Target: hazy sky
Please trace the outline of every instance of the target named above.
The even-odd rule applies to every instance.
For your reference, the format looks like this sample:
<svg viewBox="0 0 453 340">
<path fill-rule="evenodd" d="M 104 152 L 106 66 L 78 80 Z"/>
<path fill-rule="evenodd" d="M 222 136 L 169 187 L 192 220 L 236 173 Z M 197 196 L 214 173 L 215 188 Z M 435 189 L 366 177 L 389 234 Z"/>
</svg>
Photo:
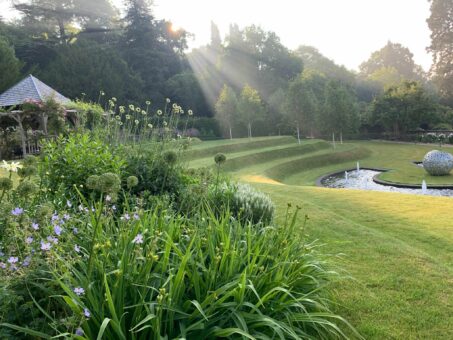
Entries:
<svg viewBox="0 0 453 340">
<path fill-rule="evenodd" d="M 260 25 L 266 30 L 276 31 L 285 46 L 293 49 L 302 44 L 315 46 L 326 56 L 351 69 L 357 69 L 359 64 L 368 58 L 372 52 L 384 46 L 389 40 L 403 44 L 413 52 L 415 61 L 427 70 L 431 64 L 431 56 L 425 51 L 430 42 L 430 33 L 426 21 L 430 13 L 428 0 L 281 0 L 277 1 L 259 0 L 154 0 L 153 12 L 157 18 L 166 18 L 195 35 L 195 40 L 189 44 L 193 47 L 206 44 L 210 37 L 210 21 L 213 20 L 219 27 L 222 35 L 227 33 L 229 23 L 238 23 L 241 27 L 252 24 Z M 4 12 L 9 0 L 0 0 L 0 15 Z M 116 5 L 121 4 L 122 0 L 112 0 Z"/>
</svg>

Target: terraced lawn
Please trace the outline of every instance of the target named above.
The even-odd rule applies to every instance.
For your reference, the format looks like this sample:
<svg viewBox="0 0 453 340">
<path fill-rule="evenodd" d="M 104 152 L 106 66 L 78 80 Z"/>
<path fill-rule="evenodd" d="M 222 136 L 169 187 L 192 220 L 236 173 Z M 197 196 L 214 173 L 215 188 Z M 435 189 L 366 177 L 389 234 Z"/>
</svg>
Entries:
<svg viewBox="0 0 453 340">
<path fill-rule="evenodd" d="M 320 175 L 331 172 L 355 167 L 357 160 L 364 167 L 390 168 L 394 170 L 381 175 L 385 180 L 418 184 L 424 179 L 429 183 L 453 183 L 453 176 L 439 178 L 426 175 L 424 170 L 413 165 L 412 161 L 421 160 L 425 153 L 437 147 L 432 146 L 378 142 L 360 142 L 346 143 L 333 150 L 329 144 L 321 141 L 306 141 L 300 146 L 295 145 L 296 141 L 291 139 L 289 143 L 250 149 L 243 143 L 239 143 L 235 152 L 224 151 L 229 159 L 224 168 L 235 177 L 248 182 L 270 195 L 277 206 L 277 219 L 283 219 L 288 202 L 301 207 L 301 229 L 303 216 L 307 214 L 309 218 L 304 231 L 310 239 L 318 241 L 324 254 L 331 254 L 331 263 L 343 273 L 342 278 L 335 282 L 336 311 L 346 317 L 366 339 L 453 339 L 453 198 L 449 198 L 356 190 L 319 188 L 312 186 Z M 212 156 L 193 157 L 190 163 L 198 166 L 208 166 L 213 163 Z M 202 147 L 209 150 L 207 143 Z"/>
</svg>

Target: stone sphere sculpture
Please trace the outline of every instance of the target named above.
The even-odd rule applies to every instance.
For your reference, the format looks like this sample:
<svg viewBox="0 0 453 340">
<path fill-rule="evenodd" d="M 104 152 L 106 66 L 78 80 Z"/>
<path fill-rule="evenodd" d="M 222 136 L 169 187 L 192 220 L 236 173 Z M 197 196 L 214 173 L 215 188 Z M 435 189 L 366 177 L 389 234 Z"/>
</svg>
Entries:
<svg viewBox="0 0 453 340">
<path fill-rule="evenodd" d="M 436 150 L 432 150 L 425 155 L 423 161 L 423 167 L 430 175 L 435 176 L 439 176 L 448 175 L 453 168 L 453 156 L 449 153 Z"/>
</svg>

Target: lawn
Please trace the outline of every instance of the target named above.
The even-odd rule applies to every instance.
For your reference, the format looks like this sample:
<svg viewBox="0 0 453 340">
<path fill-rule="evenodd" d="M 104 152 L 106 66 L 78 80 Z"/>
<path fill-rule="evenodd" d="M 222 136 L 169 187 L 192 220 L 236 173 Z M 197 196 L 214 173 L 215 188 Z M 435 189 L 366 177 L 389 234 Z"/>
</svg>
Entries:
<svg viewBox="0 0 453 340">
<path fill-rule="evenodd" d="M 228 169 L 228 160 L 224 167 L 234 176 L 244 181 L 251 181 L 256 187 L 270 195 L 277 206 L 278 218 L 282 219 L 288 203 L 302 207 L 302 216 L 307 214 L 309 218 L 305 231 L 309 237 L 323 245 L 323 252 L 333 255 L 331 262 L 342 271 L 344 278 L 335 283 L 336 311 L 347 318 L 366 339 L 442 339 L 453 338 L 453 227 L 451 220 L 453 200 L 449 198 L 354 190 L 317 188 L 313 186 L 317 178 L 326 173 L 355 167 L 357 160 L 362 166 L 395 169 L 381 176 L 385 180 L 419 184 L 424 178 L 429 183 L 453 183 L 453 176 L 438 178 L 426 175 L 423 170 L 413 165 L 412 161 L 421 160 L 426 152 L 437 147 L 432 146 L 378 142 L 353 142 L 338 146 L 336 150 L 329 147 L 302 152 L 298 155 L 285 151 L 281 144 L 278 148 L 266 147 L 261 150 L 255 148 L 248 154 L 246 144 L 239 153 L 225 153 L 231 162 L 242 164 Z M 202 157 L 191 161 L 199 166 L 212 164 L 212 157 Z M 294 147 L 294 143 L 287 143 L 287 149 Z M 266 152 L 266 157 L 256 156 Z"/>
</svg>

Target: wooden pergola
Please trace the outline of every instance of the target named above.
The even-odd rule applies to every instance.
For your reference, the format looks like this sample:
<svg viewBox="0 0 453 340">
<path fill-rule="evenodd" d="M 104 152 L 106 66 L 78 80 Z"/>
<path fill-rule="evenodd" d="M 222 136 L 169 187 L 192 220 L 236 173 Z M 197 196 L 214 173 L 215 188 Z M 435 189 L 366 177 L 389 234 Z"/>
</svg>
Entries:
<svg viewBox="0 0 453 340">
<path fill-rule="evenodd" d="M 23 104 L 29 102 L 42 103 L 50 99 L 54 100 L 58 103 L 62 105 L 70 103 L 70 100 L 33 76 L 30 75 L 0 95 L 0 109 L 2 108 L 6 110 L 0 113 L 0 117 L 7 117 L 13 119 L 17 124 L 18 131 L 21 138 L 22 150 L 23 155 L 27 155 L 27 139 L 26 132 L 24 128 L 24 123 L 27 113 L 19 109 Z M 47 129 L 48 115 L 44 112 L 39 112 L 40 125 L 44 134 L 47 134 Z"/>
</svg>

